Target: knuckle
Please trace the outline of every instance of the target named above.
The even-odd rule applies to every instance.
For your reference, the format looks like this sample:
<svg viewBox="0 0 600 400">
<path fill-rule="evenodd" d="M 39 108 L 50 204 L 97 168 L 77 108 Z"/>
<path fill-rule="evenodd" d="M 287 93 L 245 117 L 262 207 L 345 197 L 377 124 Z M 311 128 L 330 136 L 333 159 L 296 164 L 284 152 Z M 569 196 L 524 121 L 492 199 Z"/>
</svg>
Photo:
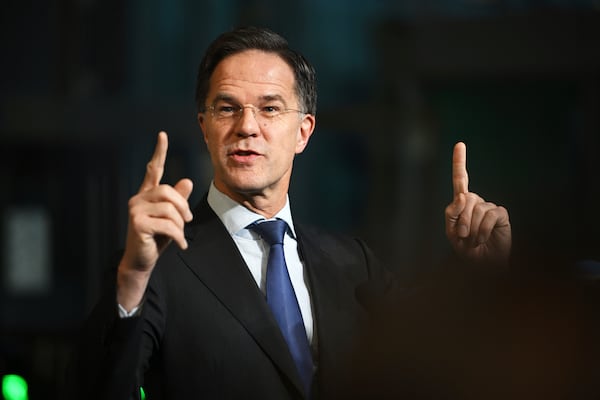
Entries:
<svg viewBox="0 0 600 400">
<path fill-rule="evenodd" d="M 136 206 L 138 202 L 138 195 L 136 195 L 132 197 L 128 200 L 128 207 L 130 210 Z"/>
<path fill-rule="evenodd" d="M 142 208 L 138 202 L 131 204 L 129 208 L 129 214 L 131 217 L 132 218 L 139 218 L 139 217 L 142 213 Z"/>
<path fill-rule="evenodd" d="M 475 193 L 471 192 L 469 192 L 465 194 L 465 195 L 468 201 L 474 203 L 478 203 L 483 202 L 483 200 L 480 196 Z"/>
<path fill-rule="evenodd" d="M 162 169 L 160 164 L 153 159 L 149 161 L 146 166 L 147 170 L 157 171 Z"/>
<path fill-rule="evenodd" d="M 172 198 L 173 190 L 172 186 L 171 186 L 167 184 L 160 184 L 157 188 L 158 192 L 163 199 L 168 199 Z"/>
<path fill-rule="evenodd" d="M 142 215 L 137 213 L 132 213 L 130 217 L 130 222 L 132 226 L 132 227 L 137 228 L 141 227 L 143 225 L 145 218 L 146 217 Z"/>
<path fill-rule="evenodd" d="M 494 205 L 493 205 L 487 210 L 486 215 L 490 217 L 488 218 L 492 218 L 497 219 L 500 214 L 498 207 L 497 207 Z"/>
<path fill-rule="evenodd" d="M 159 196 L 164 197 L 166 191 L 165 188 L 166 184 L 159 184 L 155 189 L 156 192 Z"/>
<path fill-rule="evenodd" d="M 129 198 L 128 202 L 128 206 L 131 208 L 136 206 L 144 202 L 148 194 L 144 191 L 140 191 Z"/>
</svg>

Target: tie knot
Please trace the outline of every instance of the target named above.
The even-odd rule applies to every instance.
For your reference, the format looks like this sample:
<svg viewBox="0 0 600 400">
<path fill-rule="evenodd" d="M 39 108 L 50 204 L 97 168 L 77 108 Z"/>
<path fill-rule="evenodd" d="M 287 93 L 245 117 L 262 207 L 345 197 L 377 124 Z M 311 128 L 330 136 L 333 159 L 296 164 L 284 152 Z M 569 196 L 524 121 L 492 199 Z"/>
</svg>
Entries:
<svg viewBox="0 0 600 400">
<path fill-rule="evenodd" d="M 283 240 L 287 227 L 287 223 L 283 220 L 278 219 L 269 221 L 261 222 L 256 222 L 247 227 L 257 233 L 270 245 L 279 244 L 283 244 Z"/>
</svg>

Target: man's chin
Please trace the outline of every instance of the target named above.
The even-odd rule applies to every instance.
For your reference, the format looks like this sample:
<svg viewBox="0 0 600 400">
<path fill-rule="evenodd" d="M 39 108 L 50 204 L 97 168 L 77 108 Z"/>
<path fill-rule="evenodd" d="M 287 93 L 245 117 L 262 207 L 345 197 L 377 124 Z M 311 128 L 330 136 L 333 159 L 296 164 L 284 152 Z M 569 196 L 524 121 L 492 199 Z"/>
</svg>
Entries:
<svg viewBox="0 0 600 400">
<path fill-rule="evenodd" d="M 260 195 L 265 192 L 265 187 L 257 182 L 251 181 L 247 179 L 241 181 L 237 180 L 224 183 L 220 185 L 216 184 L 217 188 L 222 191 L 226 193 L 243 195 L 244 196 L 253 196 Z"/>
</svg>

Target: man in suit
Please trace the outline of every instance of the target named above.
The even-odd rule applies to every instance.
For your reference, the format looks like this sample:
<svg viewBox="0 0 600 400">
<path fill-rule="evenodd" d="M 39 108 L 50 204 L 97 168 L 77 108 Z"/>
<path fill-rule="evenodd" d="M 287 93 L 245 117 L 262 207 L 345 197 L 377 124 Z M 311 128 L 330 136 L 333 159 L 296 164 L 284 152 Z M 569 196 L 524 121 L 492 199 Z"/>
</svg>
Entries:
<svg viewBox="0 0 600 400">
<path fill-rule="evenodd" d="M 73 366 L 80 386 L 99 398 L 126 399 L 136 395 L 138 386 L 143 385 L 150 399 L 172 398 L 243 399 L 293 399 L 334 397 L 337 374 L 367 313 L 360 299 L 362 294 L 383 293 L 396 283 L 379 265 L 364 242 L 296 224 L 287 196 L 294 157 L 305 149 L 315 128 L 316 96 L 314 68 L 299 54 L 289 48 L 285 39 L 266 29 L 244 28 L 223 34 L 210 45 L 199 67 L 197 90 L 198 119 L 212 162 L 215 176 L 207 194 L 192 214 L 187 201 L 192 189 L 192 181 L 183 178 L 173 186 L 161 184 L 168 143 L 166 134 L 162 131 L 139 192 L 130 199 L 128 232 L 125 250 L 117 271 L 115 288 L 102 299 L 84 329 L 82 345 Z M 453 161 L 454 201 L 446 208 L 447 234 L 456 251 L 466 259 L 506 262 L 510 248 L 510 226 L 506 210 L 468 191 L 465 145 L 456 145 Z M 301 346 L 308 349 L 309 373 L 297 359 L 296 351 L 271 304 L 268 279 L 273 246 L 255 225 L 263 221 L 284 221 L 283 253 L 293 292 L 295 312 L 301 314 Z"/>
</svg>

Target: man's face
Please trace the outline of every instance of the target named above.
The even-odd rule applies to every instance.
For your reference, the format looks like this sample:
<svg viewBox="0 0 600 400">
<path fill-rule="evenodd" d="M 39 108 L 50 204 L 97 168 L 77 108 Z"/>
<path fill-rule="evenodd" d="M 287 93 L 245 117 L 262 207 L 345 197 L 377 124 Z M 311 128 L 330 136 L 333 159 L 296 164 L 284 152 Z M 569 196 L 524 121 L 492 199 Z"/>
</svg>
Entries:
<svg viewBox="0 0 600 400">
<path fill-rule="evenodd" d="M 278 55 L 255 50 L 250 50 L 227 57 L 219 63 L 211 76 L 209 90 L 206 101 L 207 111 L 197 115 L 213 165 L 215 186 L 230 197 L 240 202 L 249 197 L 260 196 L 278 201 L 287 194 L 294 156 L 304 150 L 316 124 L 314 116 L 293 111 L 284 112 L 272 119 L 260 116 L 273 110 L 302 109 L 295 91 L 295 78 L 292 70 Z M 224 117 L 220 114 L 229 114 L 240 107 L 244 107 L 240 114 Z"/>
</svg>

